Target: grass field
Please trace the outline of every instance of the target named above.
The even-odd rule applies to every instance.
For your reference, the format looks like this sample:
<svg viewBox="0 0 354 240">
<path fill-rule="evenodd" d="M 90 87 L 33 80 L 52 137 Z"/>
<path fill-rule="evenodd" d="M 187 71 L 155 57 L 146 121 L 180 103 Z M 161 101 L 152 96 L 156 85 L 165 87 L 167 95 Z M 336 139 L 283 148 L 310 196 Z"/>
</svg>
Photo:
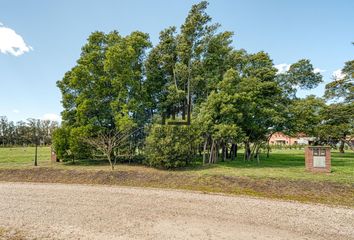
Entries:
<svg viewBox="0 0 354 240">
<path fill-rule="evenodd" d="M 0 148 L 0 168 L 18 168 L 29 167 L 34 165 L 35 147 L 16 147 L 14 148 Z M 39 164 L 43 164 L 47 166 L 50 164 L 50 148 L 48 147 L 38 147 L 38 159 Z"/>
<path fill-rule="evenodd" d="M 262 155 L 260 165 L 256 161 L 244 162 L 241 153 L 236 161 L 229 161 L 203 167 L 201 164 L 174 171 L 161 170 L 138 165 L 119 164 L 113 173 L 106 161 L 79 161 L 74 164 L 70 163 L 50 163 L 50 148 L 44 147 L 38 149 L 38 159 L 39 167 L 33 167 L 34 148 L 0 148 L 0 181 L 21 181 L 75 183 L 104 184 L 113 184 L 129 186 L 157 187 L 183 189 L 233 194 L 241 194 L 295 200 L 307 202 L 316 202 L 354 207 L 354 152 L 347 152 L 343 154 L 332 152 L 332 173 L 313 173 L 305 171 L 303 150 L 276 150 L 272 152 L 269 159 Z"/>
<path fill-rule="evenodd" d="M 282 178 L 294 180 L 328 181 L 352 184 L 354 184 L 354 152 L 348 151 L 344 154 L 336 152 L 332 152 L 332 171 L 330 174 L 316 173 L 312 173 L 305 171 L 304 162 L 304 150 L 274 150 L 270 155 L 270 159 L 265 156 L 261 155 L 261 163 L 258 165 L 256 161 L 246 162 L 243 161 L 243 155 L 239 154 L 237 160 L 233 161 L 220 162 L 214 165 L 201 166 L 200 164 L 176 171 L 201 175 L 212 175 L 235 176 L 258 178 Z M 0 148 L 0 168 L 27 168 L 33 166 L 35 149 L 34 147 L 20 148 Z M 80 161 L 75 164 L 65 163 L 54 164 L 50 162 L 50 147 L 38 147 L 38 162 L 40 167 L 49 167 L 70 169 L 105 170 L 109 170 L 108 162 L 104 161 Z M 117 170 L 127 171 L 135 169 L 148 169 L 147 167 L 121 164 L 117 166 Z M 164 170 L 155 170 L 159 172 Z"/>
</svg>

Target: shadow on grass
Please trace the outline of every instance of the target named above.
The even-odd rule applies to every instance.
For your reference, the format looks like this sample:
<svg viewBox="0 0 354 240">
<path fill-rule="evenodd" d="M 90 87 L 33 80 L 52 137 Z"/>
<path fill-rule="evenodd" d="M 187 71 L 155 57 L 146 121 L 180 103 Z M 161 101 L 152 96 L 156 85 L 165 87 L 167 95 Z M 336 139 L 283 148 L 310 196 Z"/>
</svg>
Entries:
<svg viewBox="0 0 354 240">
<path fill-rule="evenodd" d="M 100 159 L 79 159 L 81 160 L 70 161 L 64 162 L 63 165 L 70 166 L 109 166 L 109 164 L 108 160 Z"/>
<path fill-rule="evenodd" d="M 212 164 L 202 165 L 202 157 L 198 157 L 189 165 L 185 167 L 176 169 L 172 169 L 169 171 L 178 171 L 182 172 L 193 171 L 198 171 L 210 169 L 215 168 L 237 168 L 246 169 L 277 168 L 296 168 L 305 166 L 304 153 L 300 151 L 298 152 L 287 152 L 285 151 L 281 152 L 277 152 L 271 153 L 268 159 L 265 153 L 261 154 L 259 164 L 255 158 L 249 161 L 244 161 L 244 153 L 239 153 L 236 159 L 231 161 L 232 160 L 221 161 L 220 159 L 216 164 Z M 348 152 L 344 154 L 333 152 L 332 155 L 332 166 L 346 167 L 347 166 L 354 165 L 354 152 Z M 87 159 L 85 160 L 75 160 L 75 162 L 64 162 L 64 165 L 71 166 L 109 166 L 109 162 L 104 159 Z M 145 166 L 141 164 L 122 162 L 117 162 L 117 165 L 135 166 L 133 165 Z"/>
<path fill-rule="evenodd" d="M 270 158 L 266 158 L 266 154 L 262 154 L 260 158 L 260 162 L 258 164 L 257 159 L 252 159 L 249 161 L 244 161 L 244 154 L 240 153 L 235 160 L 229 160 L 223 161 L 219 160 L 216 164 L 212 164 L 202 165 L 202 160 L 199 158 L 194 166 L 187 167 L 180 170 L 201 170 L 213 168 L 217 167 L 238 168 L 281 168 L 302 167 L 305 163 L 303 154 L 279 153 L 270 154 Z"/>
</svg>

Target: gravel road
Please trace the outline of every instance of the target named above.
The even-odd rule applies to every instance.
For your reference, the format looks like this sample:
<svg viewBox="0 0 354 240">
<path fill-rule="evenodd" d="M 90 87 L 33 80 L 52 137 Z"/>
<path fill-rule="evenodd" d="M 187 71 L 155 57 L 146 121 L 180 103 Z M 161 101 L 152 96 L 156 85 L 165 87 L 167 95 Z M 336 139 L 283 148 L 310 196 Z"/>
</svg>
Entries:
<svg viewBox="0 0 354 240">
<path fill-rule="evenodd" d="M 320 205 L 314 205 L 247 197 L 224 196 L 182 191 L 108 186 L 19 183 L 10 183 L 2 182 L 0 186 L 0 227 L 20 231 L 28 239 L 163 239 L 240 239 L 244 240 L 255 239 L 354 239 L 354 209 L 336 208 Z"/>
</svg>

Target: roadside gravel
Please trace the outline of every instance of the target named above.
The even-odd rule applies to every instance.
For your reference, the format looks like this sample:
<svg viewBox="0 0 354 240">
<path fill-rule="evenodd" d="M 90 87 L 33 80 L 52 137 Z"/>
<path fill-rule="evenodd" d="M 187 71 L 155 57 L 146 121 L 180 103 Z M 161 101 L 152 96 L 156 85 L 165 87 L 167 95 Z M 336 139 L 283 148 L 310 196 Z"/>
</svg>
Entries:
<svg viewBox="0 0 354 240">
<path fill-rule="evenodd" d="M 274 239 L 354 239 L 354 209 L 265 199 L 259 198 L 205 194 L 196 192 L 142 188 L 88 185 L 27 183 L 14 183 L 0 182 L 0 227 L 4 229 L 14 229 L 27 239 L 180 239 Z"/>
</svg>

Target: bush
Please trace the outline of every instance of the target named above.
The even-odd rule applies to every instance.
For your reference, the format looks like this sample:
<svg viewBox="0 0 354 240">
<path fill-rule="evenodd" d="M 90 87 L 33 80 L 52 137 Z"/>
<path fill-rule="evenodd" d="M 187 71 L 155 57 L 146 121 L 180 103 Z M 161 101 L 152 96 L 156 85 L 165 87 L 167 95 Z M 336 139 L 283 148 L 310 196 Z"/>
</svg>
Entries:
<svg viewBox="0 0 354 240">
<path fill-rule="evenodd" d="M 90 146 L 83 142 L 82 138 L 85 134 L 84 130 L 80 128 L 74 128 L 62 127 L 55 130 L 53 134 L 53 146 L 58 158 L 63 161 L 78 159 L 88 159 L 92 157 L 92 153 L 93 149 Z"/>
<path fill-rule="evenodd" d="M 78 127 L 80 128 L 72 128 L 70 132 L 70 137 L 69 141 L 71 154 L 74 160 L 75 159 L 91 159 L 94 151 L 94 148 L 82 140 L 87 137 L 88 133 L 87 135 L 88 130 L 87 129 L 83 127 Z"/>
<path fill-rule="evenodd" d="M 161 125 L 156 124 L 152 125 L 148 136 L 146 140 L 146 159 L 144 163 L 150 166 L 170 169 L 175 168 L 186 166 L 192 159 L 192 154 L 191 147 L 195 139 L 194 138 L 193 129 L 189 126 L 181 126 Z"/>
<path fill-rule="evenodd" d="M 53 147 L 55 151 L 58 158 L 58 159 L 66 161 L 69 157 L 69 147 L 70 149 L 69 142 L 70 133 L 69 129 L 62 127 L 61 128 L 57 128 L 53 133 L 52 141 L 53 143 Z"/>
</svg>

